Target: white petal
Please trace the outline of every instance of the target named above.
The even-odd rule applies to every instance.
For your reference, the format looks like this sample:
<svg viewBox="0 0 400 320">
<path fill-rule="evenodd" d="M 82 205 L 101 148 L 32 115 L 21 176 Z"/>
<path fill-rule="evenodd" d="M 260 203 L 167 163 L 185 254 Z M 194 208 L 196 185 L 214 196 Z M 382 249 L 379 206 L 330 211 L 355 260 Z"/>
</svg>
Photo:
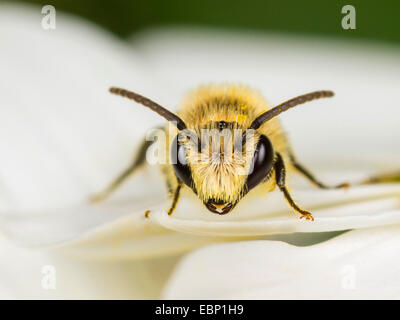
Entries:
<svg viewBox="0 0 400 320">
<path fill-rule="evenodd" d="M 400 280 L 398 276 L 400 259 L 395 253 L 400 250 L 400 228 L 396 226 L 382 228 L 376 228 L 352 231 L 326 242 L 307 247 L 296 247 L 281 242 L 265 241 L 252 241 L 213 245 L 196 251 L 190 254 L 179 264 L 164 291 L 163 297 L 169 299 L 361 299 L 400 299 Z"/>
<path fill-rule="evenodd" d="M 159 299 L 161 289 L 168 278 L 179 257 L 174 257 L 150 260 L 123 261 L 119 260 L 95 261 L 80 258 L 68 257 L 57 254 L 20 248 L 8 242 L 4 239 L 0 239 L 0 253 L 3 258 L 0 267 L 0 298 L 5 299 L 141 299 Z"/>
<path fill-rule="evenodd" d="M 151 84 L 140 55 L 109 35 L 80 20 L 58 13 L 56 31 L 44 31 L 40 24 L 40 6 L 31 11 L 23 7 L 4 6 L 0 14 L 2 46 L 0 64 L 2 75 L 0 82 L 3 92 L 0 113 L 0 149 L 2 153 L 0 169 L 1 184 L 0 203 L 1 208 L 23 211 L 50 208 L 79 203 L 98 187 L 104 185 L 130 161 L 133 152 L 148 128 L 153 126 L 160 119 L 146 110 L 109 94 L 108 89 L 111 85 L 134 87 L 145 94 Z"/>
</svg>

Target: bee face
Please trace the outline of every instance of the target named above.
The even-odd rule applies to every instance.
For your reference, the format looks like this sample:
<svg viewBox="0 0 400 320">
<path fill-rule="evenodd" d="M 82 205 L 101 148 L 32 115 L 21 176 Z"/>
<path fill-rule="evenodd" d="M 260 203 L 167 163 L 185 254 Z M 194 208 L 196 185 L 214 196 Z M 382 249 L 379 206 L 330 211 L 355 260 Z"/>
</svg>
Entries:
<svg viewBox="0 0 400 320">
<path fill-rule="evenodd" d="M 171 159 L 175 174 L 177 178 L 191 188 L 197 195 L 209 211 L 222 215 L 230 212 L 247 192 L 265 180 L 269 174 L 273 165 L 274 153 L 272 145 L 267 137 L 252 130 L 245 131 L 236 124 L 222 121 L 208 123 L 205 127 L 182 132 L 176 136 L 171 146 Z"/>
</svg>

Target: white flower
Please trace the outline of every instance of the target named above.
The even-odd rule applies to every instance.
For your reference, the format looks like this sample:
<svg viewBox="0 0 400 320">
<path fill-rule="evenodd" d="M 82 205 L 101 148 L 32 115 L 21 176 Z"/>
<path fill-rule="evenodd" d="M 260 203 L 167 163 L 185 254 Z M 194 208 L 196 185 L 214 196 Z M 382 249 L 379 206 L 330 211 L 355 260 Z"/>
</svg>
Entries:
<svg viewBox="0 0 400 320">
<path fill-rule="evenodd" d="M 297 177 L 290 184 L 296 199 L 314 214 L 315 222 L 301 221 L 288 207 L 278 191 L 264 198 L 243 201 L 231 214 L 223 217 L 209 213 L 198 203 L 183 197 L 173 218 L 167 216 L 165 210 L 169 206 L 163 180 L 154 165 L 140 172 L 108 201 L 98 205 L 87 204 L 88 196 L 103 187 L 130 162 L 132 154 L 149 129 L 163 121 L 140 105 L 111 96 L 106 89 L 112 85 L 125 87 L 141 93 L 173 109 L 177 106 L 185 91 L 205 82 L 242 82 L 257 88 L 274 104 L 299 94 L 318 89 L 333 89 L 337 95 L 334 99 L 319 101 L 288 113 L 281 117 L 298 157 L 319 176 L 329 182 L 356 181 L 378 172 L 399 169 L 400 158 L 398 93 L 400 61 L 397 49 L 365 47 L 361 44 L 292 38 L 275 35 L 255 35 L 176 29 L 147 31 L 125 43 L 85 22 L 58 12 L 56 30 L 42 30 L 40 7 L 2 6 L 0 13 L 0 71 L 1 102 L 0 113 L 0 253 L 4 258 L 0 270 L 0 298 L 340 298 L 399 297 L 395 271 L 398 264 L 393 252 L 399 247 L 398 226 L 388 226 L 400 222 L 400 185 L 393 184 L 352 187 L 348 190 L 318 191 Z M 43 288 L 43 277 L 47 276 L 45 265 L 55 267 L 56 290 Z M 316 243 L 338 234 L 320 232 L 367 228 L 348 232 L 327 242 L 304 247 L 294 246 L 304 241 Z M 357 274 L 356 280 L 350 279 L 350 290 L 345 283 L 349 272 Z M 182 260 L 182 255 L 198 246 L 202 248 Z M 145 209 L 152 209 L 150 219 L 143 218 Z M 302 236 L 288 235 L 295 232 L 311 232 Z M 228 242 L 205 247 L 214 242 Z"/>
</svg>

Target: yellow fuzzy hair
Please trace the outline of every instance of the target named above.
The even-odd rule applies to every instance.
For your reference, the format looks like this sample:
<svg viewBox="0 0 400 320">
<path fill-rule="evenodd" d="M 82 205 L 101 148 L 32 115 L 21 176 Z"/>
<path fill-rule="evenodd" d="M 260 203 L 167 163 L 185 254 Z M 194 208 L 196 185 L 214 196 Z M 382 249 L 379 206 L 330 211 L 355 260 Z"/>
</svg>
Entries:
<svg viewBox="0 0 400 320">
<path fill-rule="evenodd" d="M 201 86 L 188 94 L 183 101 L 177 113 L 185 123 L 188 129 L 192 129 L 200 136 L 200 129 L 212 129 L 215 122 L 223 121 L 228 122 L 237 122 L 236 128 L 246 130 L 255 118 L 270 108 L 259 92 L 246 86 L 226 84 L 218 85 L 211 84 L 209 85 Z M 243 195 L 244 187 L 247 177 L 246 175 L 237 175 L 238 171 L 243 164 L 249 166 L 252 159 L 253 153 L 246 152 L 235 162 L 227 164 L 223 162 L 217 163 L 193 163 L 193 158 L 198 157 L 195 148 L 191 148 L 188 154 L 192 177 L 199 199 L 204 202 L 210 199 L 222 200 L 227 203 L 235 203 L 240 200 Z M 275 151 L 280 153 L 286 163 L 290 166 L 289 149 L 287 139 L 277 118 L 273 118 L 255 131 L 255 144 L 261 134 L 269 138 Z M 177 180 L 172 167 L 169 163 L 169 154 L 170 146 L 177 133 L 170 125 L 166 127 L 168 163 L 162 167 L 171 190 L 177 186 Z M 275 178 L 274 173 L 269 180 L 255 188 L 265 193 L 274 189 L 275 185 Z M 256 192 L 251 191 L 254 195 Z"/>
</svg>

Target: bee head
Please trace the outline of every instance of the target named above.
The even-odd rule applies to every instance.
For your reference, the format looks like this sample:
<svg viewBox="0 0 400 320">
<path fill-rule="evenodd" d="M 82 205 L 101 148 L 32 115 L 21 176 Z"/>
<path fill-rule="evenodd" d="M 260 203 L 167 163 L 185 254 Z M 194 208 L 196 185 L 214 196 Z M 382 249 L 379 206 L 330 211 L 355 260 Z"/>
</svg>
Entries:
<svg viewBox="0 0 400 320">
<path fill-rule="evenodd" d="M 266 179 L 273 165 L 274 152 L 271 143 L 267 137 L 253 130 L 243 131 L 234 123 L 220 121 L 208 124 L 205 128 L 181 131 L 174 140 L 171 146 L 171 161 L 177 178 L 191 188 L 197 195 L 209 211 L 219 214 L 228 214 L 247 192 Z"/>
</svg>

